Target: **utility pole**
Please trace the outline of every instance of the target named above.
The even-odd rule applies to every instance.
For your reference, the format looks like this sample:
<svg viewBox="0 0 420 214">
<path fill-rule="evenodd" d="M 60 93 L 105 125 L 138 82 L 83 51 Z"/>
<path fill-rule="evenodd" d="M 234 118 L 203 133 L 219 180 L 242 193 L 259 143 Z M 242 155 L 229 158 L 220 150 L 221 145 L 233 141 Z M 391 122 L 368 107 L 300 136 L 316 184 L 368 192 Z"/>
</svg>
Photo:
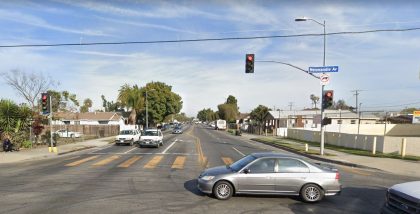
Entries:
<svg viewBox="0 0 420 214">
<path fill-rule="evenodd" d="M 289 102 L 289 106 L 288 104 L 289 108 L 289 110 L 292 111 L 293 105 L 294 103 L 293 102 Z"/>
<path fill-rule="evenodd" d="M 356 106 L 355 104 L 356 108 L 356 113 L 358 114 L 359 113 L 359 109 L 358 96 L 360 93 L 359 92 L 364 90 L 360 90 L 356 89 L 358 90 L 354 90 L 350 92 L 354 92 L 354 94 L 356 97 Z"/>
</svg>

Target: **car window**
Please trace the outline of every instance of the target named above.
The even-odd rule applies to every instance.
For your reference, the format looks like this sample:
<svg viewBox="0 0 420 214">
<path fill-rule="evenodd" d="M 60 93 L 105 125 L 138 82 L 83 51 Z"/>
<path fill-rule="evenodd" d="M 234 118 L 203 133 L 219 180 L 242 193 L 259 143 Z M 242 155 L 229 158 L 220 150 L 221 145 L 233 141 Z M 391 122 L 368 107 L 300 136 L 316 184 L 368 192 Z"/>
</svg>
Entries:
<svg viewBox="0 0 420 214">
<path fill-rule="evenodd" d="M 303 163 L 301 161 L 294 159 L 293 159 L 282 158 L 278 159 L 278 172 L 283 173 L 305 173 L 309 172 L 309 168 Z"/>
<path fill-rule="evenodd" d="M 250 170 L 250 173 L 271 173 L 275 172 L 274 169 L 276 160 L 271 158 L 266 158 L 258 160 L 255 162 L 247 168 Z"/>
<path fill-rule="evenodd" d="M 236 171 L 236 172 L 240 170 L 247 165 L 256 159 L 257 158 L 251 155 L 247 155 L 249 156 L 246 156 L 230 165 L 229 167 L 234 171 Z"/>
<path fill-rule="evenodd" d="M 158 132 L 156 131 L 151 131 L 149 130 L 144 132 L 144 136 L 158 136 Z"/>
<path fill-rule="evenodd" d="M 131 130 L 122 130 L 120 133 L 120 135 L 130 135 L 134 132 Z"/>
</svg>

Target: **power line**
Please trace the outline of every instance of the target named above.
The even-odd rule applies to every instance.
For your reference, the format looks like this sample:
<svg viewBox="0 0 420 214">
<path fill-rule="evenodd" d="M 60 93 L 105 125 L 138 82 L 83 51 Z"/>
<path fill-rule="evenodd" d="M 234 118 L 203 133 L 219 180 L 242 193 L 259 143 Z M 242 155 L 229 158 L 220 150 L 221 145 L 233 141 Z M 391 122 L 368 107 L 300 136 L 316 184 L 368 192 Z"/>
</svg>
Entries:
<svg viewBox="0 0 420 214">
<path fill-rule="evenodd" d="M 282 38 L 305 37 L 324 36 L 323 33 L 312 33 L 308 34 L 299 34 L 283 35 L 261 36 L 239 37 L 212 38 L 196 39 L 170 40 L 141 41 L 134 41 L 112 42 L 101 42 L 79 43 L 67 43 L 45 44 L 31 44 L 9 45 L 0 45 L 0 48 L 13 48 L 36 47 L 48 47 L 71 46 L 83 46 L 106 45 L 116 45 L 139 44 L 150 44 L 173 43 L 182 43 L 197 42 L 218 41 L 241 40 L 266 39 Z M 394 32 L 415 31 L 420 30 L 420 27 L 416 27 L 414 28 L 388 29 L 378 29 L 362 31 L 349 31 L 326 33 L 325 35 L 336 35 L 357 34 L 361 34 L 381 32 Z"/>
<path fill-rule="evenodd" d="M 414 102 L 412 103 L 408 103 L 395 105 L 381 106 L 373 106 L 363 107 L 366 108 L 383 108 L 394 107 L 398 107 L 410 105 L 420 104 L 420 102 Z"/>
</svg>

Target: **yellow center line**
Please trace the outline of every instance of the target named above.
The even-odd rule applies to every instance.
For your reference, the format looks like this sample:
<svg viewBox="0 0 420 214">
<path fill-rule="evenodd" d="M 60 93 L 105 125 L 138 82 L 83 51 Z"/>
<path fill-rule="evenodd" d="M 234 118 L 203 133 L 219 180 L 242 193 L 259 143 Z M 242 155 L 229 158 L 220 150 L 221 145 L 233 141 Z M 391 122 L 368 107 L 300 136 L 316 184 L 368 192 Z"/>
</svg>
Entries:
<svg viewBox="0 0 420 214">
<path fill-rule="evenodd" d="M 148 162 L 144 167 L 144 168 L 148 169 L 152 169 L 156 167 L 160 162 L 163 158 L 163 156 L 154 156 L 156 157 L 152 157 L 154 158 Z"/>
<path fill-rule="evenodd" d="M 119 165 L 118 166 L 118 167 L 123 168 L 127 168 L 133 164 L 141 158 L 141 156 L 135 156 L 131 158 Z"/>
<path fill-rule="evenodd" d="M 67 166 L 77 166 L 88 161 L 98 158 L 100 156 L 90 156 L 92 157 L 88 157 L 74 162 L 64 165 Z"/>
<path fill-rule="evenodd" d="M 233 160 L 230 158 L 226 157 L 222 157 L 223 162 L 227 165 L 229 165 L 233 163 Z"/>
<path fill-rule="evenodd" d="M 171 168 L 179 169 L 183 169 L 185 163 L 186 157 L 184 156 L 178 156 L 175 160 Z"/>
<path fill-rule="evenodd" d="M 195 138 L 196 142 L 195 141 L 196 145 L 196 149 L 199 156 L 198 163 L 199 161 L 200 166 L 204 168 L 206 163 L 204 160 L 205 158 L 203 154 L 202 148 L 201 145 L 200 139 L 192 134 L 192 133 L 195 128 L 194 126 L 187 134 L 188 135 L 194 138 Z"/>
<path fill-rule="evenodd" d="M 109 157 L 94 164 L 92 165 L 95 166 L 103 166 L 115 160 L 120 158 L 120 156 L 114 155 L 110 157 Z"/>
</svg>

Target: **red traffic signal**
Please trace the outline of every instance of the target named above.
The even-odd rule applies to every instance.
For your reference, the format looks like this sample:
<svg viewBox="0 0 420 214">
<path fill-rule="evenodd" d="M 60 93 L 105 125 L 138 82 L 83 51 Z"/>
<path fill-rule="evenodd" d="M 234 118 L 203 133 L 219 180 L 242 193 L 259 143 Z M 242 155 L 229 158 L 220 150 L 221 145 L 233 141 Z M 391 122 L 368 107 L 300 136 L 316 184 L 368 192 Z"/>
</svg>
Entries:
<svg viewBox="0 0 420 214">
<path fill-rule="evenodd" d="M 50 114 L 50 105 L 49 100 L 50 98 L 48 93 L 43 93 L 41 94 L 41 98 L 42 114 L 46 115 L 49 114 Z"/>
<path fill-rule="evenodd" d="M 325 90 L 324 92 L 323 90 L 322 105 L 323 109 L 326 109 L 332 106 L 333 106 L 333 101 L 334 91 L 332 90 Z"/>
<path fill-rule="evenodd" d="M 248 73 L 254 73 L 254 65 L 255 55 L 253 54 L 246 54 L 246 68 L 245 72 Z"/>
</svg>

